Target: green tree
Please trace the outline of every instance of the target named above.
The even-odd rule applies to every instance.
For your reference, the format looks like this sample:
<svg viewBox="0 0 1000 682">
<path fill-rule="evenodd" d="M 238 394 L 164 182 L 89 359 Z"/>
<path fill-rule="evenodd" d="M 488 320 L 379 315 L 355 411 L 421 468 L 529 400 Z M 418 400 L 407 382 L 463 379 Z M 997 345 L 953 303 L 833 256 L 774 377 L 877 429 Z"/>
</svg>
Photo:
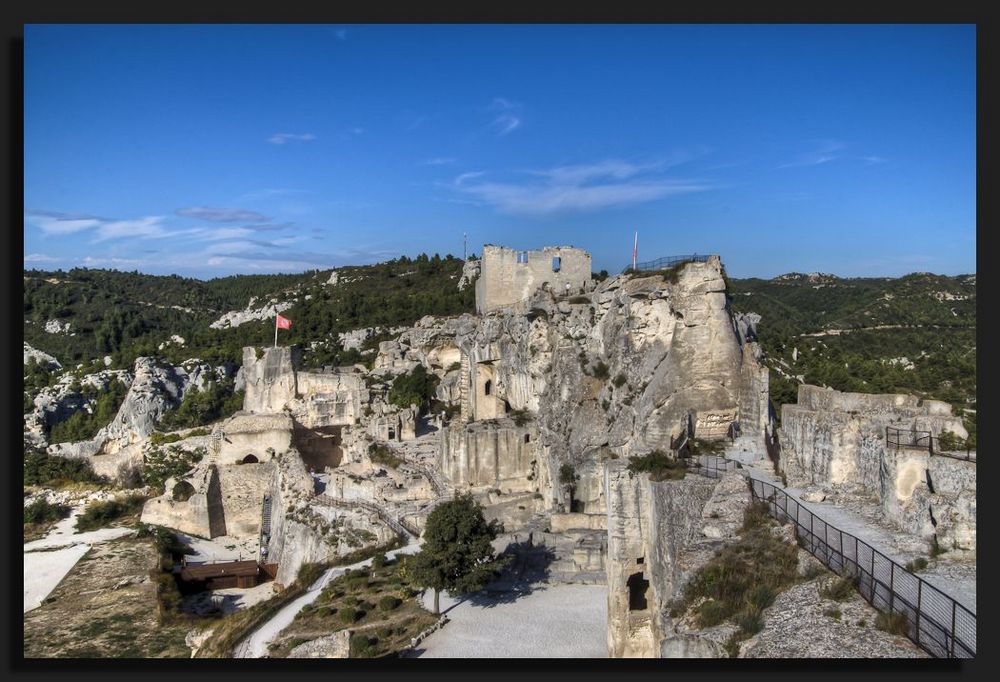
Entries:
<svg viewBox="0 0 1000 682">
<path fill-rule="evenodd" d="M 483 509 L 470 494 L 464 494 L 438 506 L 429 515 L 424 533 L 422 550 L 406 560 L 406 573 L 417 586 L 434 589 L 434 613 L 439 614 L 439 594 L 444 588 L 453 594 L 465 594 L 480 590 L 506 565 L 508 558 L 496 558 L 491 543 L 502 530 L 502 524 L 495 520 L 487 522 L 483 514 Z"/>
<path fill-rule="evenodd" d="M 574 468 L 570 463 L 565 463 L 560 467 L 559 474 L 559 482 L 566 490 L 569 497 L 569 506 L 568 511 L 573 512 L 573 498 L 576 483 L 580 478 L 575 472 Z"/>
<path fill-rule="evenodd" d="M 438 382 L 438 378 L 426 370 L 423 365 L 418 365 L 409 373 L 398 376 L 394 380 L 388 396 L 391 403 L 405 409 L 412 404 L 419 405 L 421 412 L 425 412 L 435 394 Z"/>
</svg>

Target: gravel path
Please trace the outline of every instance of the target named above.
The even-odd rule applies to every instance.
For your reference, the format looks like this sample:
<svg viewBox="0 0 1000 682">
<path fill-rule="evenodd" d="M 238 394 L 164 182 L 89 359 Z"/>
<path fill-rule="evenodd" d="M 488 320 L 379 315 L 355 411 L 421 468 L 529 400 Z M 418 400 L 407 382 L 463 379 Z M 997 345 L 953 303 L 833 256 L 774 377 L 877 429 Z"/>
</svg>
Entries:
<svg viewBox="0 0 1000 682">
<path fill-rule="evenodd" d="M 329 569 L 311 585 L 307 592 L 282 608 L 269 620 L 262 625 L 239 644 L 234 651 L 234 658 L 261 658 L 266 657 L 269 645 L 285 628 L 289 626 L 302 608 L 316 600 L 331 580 L 342 575 L 347 571 L 370 565 L 372 559 L 368 559 L 351 565 L 336 567 Z M 392 558 L 399 554 L 413 554 L 419 549 L 420 543 L 416 538 L 411 538 L 406 546 L 386 553 L 388 558 Z"/>
<path fill-rule="evenodd" d="M 27 612 L 40 606 L 44 600 L 94 544 L 133 534 L 136 530 L 125 528 L 105 528 L 83 533 L 75 533 L 74 528 L 77 517 L 84 507 L 80 506 L 73 509 L 70 516 L 58 522 L 44 538 L 24 544 L 23 551 L 24 588 L 23 593 L 23 612 Z"/>
<path fill-rule="evenodd" d="M 513 597 L 505 593 L 460 601 L 441 593 L 441 611 L 448 616 L 450 622 L 424 640 L 413 656 L 433 658 L 607 658 L 607 587 L 602 585 L 542 585 L 536 586 L 530 593 Z M 433 609 L 433 592 L 429 589 L 424 596 L 425 607 Z"/>
</svg>

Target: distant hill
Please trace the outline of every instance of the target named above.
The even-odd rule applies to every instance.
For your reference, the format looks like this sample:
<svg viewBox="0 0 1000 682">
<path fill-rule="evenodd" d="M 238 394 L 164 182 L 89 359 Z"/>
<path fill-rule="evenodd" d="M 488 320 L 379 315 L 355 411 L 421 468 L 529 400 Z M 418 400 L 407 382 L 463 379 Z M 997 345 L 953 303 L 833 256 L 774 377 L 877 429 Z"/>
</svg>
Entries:
<svg viewBox="0 0 1000 682">
<path fill-rule="evenodd" d="M 760 313 L 759 340 L 767 356 L 771 371 L 772 401 L 777 405 L 795 401 L 798 382 L 802 381 L 846 391 L 879 392 L 907 392 L 952 403 L 957 410 L 976 408 L 976 275 L 949 276 L 918 272 L 899 278 L 840 278 L 832 275 L 791 273 L 768 280 L 754 278 L 729 280 L 734 311 Z"/>
<path fill-rule="evenodd" d="M 412 324 L 425 315 L 451 315 L 474 311 L 474 290 L 470 287 L 461 292 L 456 288 L 464 264 L 460 258 L 421 255 L 413 259 L 405 257 L 380 264 L 337 268 L 339 282 L 332 286 L 328 284 L 333 269 L 290 275 L 241 275 L 204 281 L 173 276 L 157 276 L 98 269 L 73 269 L 67 272 L 25 271 L 23 304 L 25 342 L 55 357 L 67 368 L 112 356 L 114 367 L 129 368 L 138 355 L 159 355 L 176 362 L 193 357 L 216 362 L 240 362 L 242 346 L 273 343 L 274 315 L 226 329 L 212 329 L 209 325 L 228 312 L 245 310 L 253 299 L 253 308 L 290 303 L 281 313 L 293 321 L 292 329 L 281 333 L 282 344 L 303 344 L 335 338 L 337 333 L 377 325 L 398 326 Z M 183 346 L 168 344 L 160 348 L 174 334 L 186 340 Z M 335 349 L 325 360 L 336 361 Z"/>
<path fill-rule="evenodd" d="M 358 362 L 358 351 L 345 352 L 335 342 L 337 333 L 363 327 L 411 325 L 425 315 L 453 315 L 474 311 L 474 289 L 456 290 L 463 264 L 462 259 L 422 255 L 374 265 L 337 268 L 338 284 L 328 284 L 333 269 L 288 275 L 240 275 L 206 281 L 105 270 L 24 271 L 24 340 L 35 348 L 56 357 L 67 369 L 112 357 L 113 367 L 130 368 L 138 355 L 158 355 L 177 363 L 194 356 L 212 362 L 240 362 L 242 346 L 273 342 L 273 315 L 224 330 L 208 326 L 228 312 L 263 307 L 275 304 L 290 304 L 281 314 L 293 320 L 292 330 L 281 332 L 282 344 L 302 343 L 309 366 Z M 733 309 L 762 315 L 758 335 L 771 371 L 772 399 L 776 405 L 794 402 L 800 381 L 851 391 L 912 393 L 976 409 L 976 275 L 950 277 L 917 272 L 900 278 L 840 278 L 833 275 L 792 273 L 769 279 L 729 279 Z M 185 338 L 184 346 L 166 343 L 173 334 Z"/>
</svg>

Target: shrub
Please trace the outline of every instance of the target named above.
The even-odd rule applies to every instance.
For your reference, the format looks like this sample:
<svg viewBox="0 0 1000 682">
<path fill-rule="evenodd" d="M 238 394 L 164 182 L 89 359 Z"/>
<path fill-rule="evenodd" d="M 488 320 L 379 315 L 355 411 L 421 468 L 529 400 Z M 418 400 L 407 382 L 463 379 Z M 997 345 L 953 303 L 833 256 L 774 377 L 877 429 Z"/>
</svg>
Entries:
<svg viewBox="0 0 1000 682">
<path fill-rule="evenodd" d="M 378 639 L 362 633 L 356 633 L 351 636 L 350 643 L 350 653 L 351 657 L 365 658 L 370 657 L 375 653 L 375 647 L 378 643 Z"/>
<path fill-rule="evenodd" d="M 880 630 L 896 635 L 906 636 L 909 630 L 908 621 L 904 613 L 893 613 L 880 611 L 875 621 L 875 627 Z"/>
<path fill-rule="evenodd" d="M 370 460 L 375 464 L 380 464 L 392 468 L 396 468 L 404 463 L 405 460 L 396 455 L 394 451 L 386 445 L 373 443 L 369 445 L 368 451 Z"/>
<path fill-rule="evenodd" d="M 577 295 L 570 298 L 568 301 L 571 304 L 590 304 L 590 298 L 586 296 Z"/>
<path fill-rule="evenodd" d="M 77 518 L 76 527 L 78 531 L 87 531 L 105 527 L 114 521 L 137 513 L 141 510 L 146 498 L 140 495 L 132 495 L 122 499 L 116 499 L 100 502 L 93 502 L 87 506 L 83 513 Z"/>
<path fill-rule="evenodd" d="M 936 534 L 933 538 L 931 548 L 929 554 L 930 558 L 935 558 L 940 555 L 948 551 L 940 546 Z"/>
<path fill-rule="evenodd" d="M 623 373 L 619 373 L 613 381 L 613 385 L 617 388 L 619 388 L 627 382 L 627 376 Z"/>
<path fill-rule="evenodd" d="M 927 558 L 919 557 L 909 562 L 905 566 L 906 570 L 912 573 L 925 569 L 928 565 Z"/>
<path fill-rule="evenodd" d="M 338 614 L 341 621 L 346 624 L 350 624 L 359 619 L 359 611 L 355 607 L 349 606 L 345 606 L 339 610 Z"/>
<path fill-rule="evenodd" d="M 402 602 L 398 597 L 388 595 L 381 598 L 378 603 L 379 609 L 384 612 L 390 611 L 398 607 Z"/>
<path fill-rule="evenodd" d="M 514 422 L 517 427 L 524 426 L 531 418 L 531 413 L 524 409 L 520 410 L 512 410 L 508 415 Z"/>
<path fill-rule="evenodd" d="M 69 506 L 57 504 L 52 504 L 43 499 L 39 499 L 24 508 L 24 522 L 27 524 L 37 524 L 55 521 L 68 517 L 71 511 Z"/>
<path fill-rule="evenodd" d="M 853 579 L 849 577 L 841 577 L 823 587 L 820 591 L 820 596 L 823 598 L 841 602 L 851 598 L 854 595 L 856 587 Z"/>
<path fill-rule="evenodd" d="M 384 552 L 380 552 L 373 557 L 372 562 L 372 567 L 375 569 L 380 569 L 385 566 L 388 560 L 386 555 Z"/>
<path fill-rule="evenodd" d="M 602 361 L 598 361 L 593 367 L 592 374 L 595 378 L 605 380 L 610 377 L 610 370 L 607 364 Z"/>
<path fill-rule="evenodd" d="M 683 604 L 689 604 L 701 597 L 708 598 L 699 609 L 699 622 L 719 622 L 730 618 L 741 628 L 726 646 L 731 653 L 737 651 L 739 642 L 759 631 L 763 624 L 762 611 L 773 602 L 777 594 L 797 579 L 798 551 L 796 546 L 774 535 L 771 531 L 776 522 L 766 514 L 766 505 L 752 505 L 746 510 L 740 538 L 725 546 L 693 576 L 684 589 Z M 684 606 L 678 605 L 674 610 L 681 610 Z"/>
<path fill-rule="evenodd" d="M 699 606 L 697 611 L 698 625 L 703 628 L 711 627 L 722 622 L 727 618 L 728 614 L 726 609 L 722 603 L 713 599 L 708 599 Z"/>
<path fill-rule="evenodd" d="M 823 615 L 827 616 L 836 620 L 840 620 L 842 615 L 841 611 L 836 608 L 831 608 L 824 610 Z"/>
<path fill-rule="evenodd" d="M 96 475 L 89 461 L 84 459 L 51 456 L 46 453 L 33 449 L 25 450 L 24 458 L 23 479 L 23 485 L 56 486 L 69 482 L 79 482 L 101 484 L 108 483 L 107 478 Z"/>
<path fill-rule="evenodd" d="M 645 455 L 631 458 L 627 469 L 632 473 L 646 472 L 650 473 L 650 480 L 657 482 L 667 480 L 678 480 L 683 479 L 687 472 L 687 468 L 684 462 L 669 457 L 661 451 L 657 450 Z"/>
</svg>

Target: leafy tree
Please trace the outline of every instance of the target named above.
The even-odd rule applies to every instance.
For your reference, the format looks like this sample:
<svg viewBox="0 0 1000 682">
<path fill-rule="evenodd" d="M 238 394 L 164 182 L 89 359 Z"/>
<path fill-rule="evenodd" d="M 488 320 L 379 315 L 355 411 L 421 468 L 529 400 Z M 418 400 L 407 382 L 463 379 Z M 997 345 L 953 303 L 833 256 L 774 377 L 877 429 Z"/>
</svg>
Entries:
<svg viewBox="0 0 1000 682">
<path fill-rule="evenodd" d="M 435 394 L 438 382 L 437 376 L 427 372 L 423 365 L 418 365 L 409 373 L 398 376 L 394 380 L 388 396 L 390 403 L 405 408 L 413 404 L 419 405 L 422 413 L 426 411 Z"/>
<path fill-rule="evenodd" d="M 406 560 L 406 572 L 416 585 L 434 590 L 434 613 L 439 614 L 439 592 L 445 589 L 454 594 L 465 594 L 481 590 L 510 559 L 496 557 L 491 543 L 502 530 L 502 524 L 495 520 L 487 522 L 481 507 L 469 493 L 457 497 L 436 507 L 428 517 L 421 551 Z"/>
<path fill-rule="evenodd" d="M 82 482 L 100 484 L 107 483 L 107 479 L 95 473 L 89 461 L 85 459 L 52 456 L 33 448 L 26 448 L 24 455 L 23 480 L 23 485 L 57 486 L 67 482 Z"/>
</svg>

